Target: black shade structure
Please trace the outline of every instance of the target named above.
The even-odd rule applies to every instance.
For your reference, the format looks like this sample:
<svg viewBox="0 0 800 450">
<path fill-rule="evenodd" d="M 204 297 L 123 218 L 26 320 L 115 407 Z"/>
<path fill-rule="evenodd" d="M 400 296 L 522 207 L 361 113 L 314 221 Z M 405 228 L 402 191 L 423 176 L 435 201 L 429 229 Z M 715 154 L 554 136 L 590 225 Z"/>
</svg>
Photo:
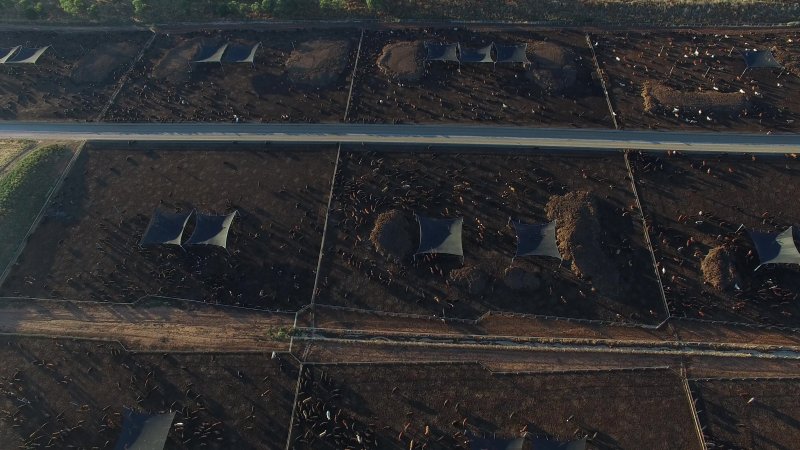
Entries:
<svg viewBox="0 0 800 450">
<path fill-rule="evenodd" d="M 800 252 L 797 248 L 794 241 L 794 227 L 789 227 L 781 233 L 765 233 L 748 230 L 748 233 L 756 248 L 759 259 L 759 265 L 756 270 L 762 266 L 768 264 L 796 264 L 800 265 Z"/>
<path fill-rule="evenodd" d="M 439 219 L 426 217 L 417 215 L 416 217 L 420 228 L 420 244 L 416 254 L 449 254 L 463 257 L 462 236 L 463 218 L 449 219 Z"/>
<path fill-rule="evenodd" d="M 181 245 L 183 233 L 187 223 L 193 212 L 175 213 L 159 210 L 155 210 L 148 226 L 144 233 L 139 245 L 141 246 L 160 245 Z"/>
<path fill-rule="evenodd" d="M 477 48 L 472 48 L 460 47 L 460 59 L 461 63 L 494 63 L 495 61 L 492 55 L 493 44 L 489 44 L 488 46 Z"/>
<path fill-rule="evenodd" d="M 563 259 L 558 248 L 556 237 L 556 221 L 540 224 L 525 224 L 517 222 L 513 222 L 517 237 L 517 249 L 515 257 L 528 256 L 544 256 L 556 258 L 560 260 Z"/>
<path fill-rule="evenodd" d="M 209 63 L 221 63 L 223 55 L 229 44 L 226 43 L 220 46 L 214 45 L 202 45 L 192 63 L 196 64 Z"/>
<path fill-rule="evenodd" d="M 496 63 L 521 63 L 525 65 L 531 64 L 527 56 L 527 43 L 523 43 L 521 44 L 495 44 L 496 56 Z"/>
<path fill-rule="evenodd" d="M 116 443 L 115 450 L 162 450 L 166 442 L 175 414 L 174 412 L 159 414 L 145 414 L 136 412 L 126 408 L 123 415 L 123 424 L 122 431 Z"/>
<path fill-rule="evenodd" d="M 460 62 L 459 57 L 459 44 L 457 43 L 450 44 L 442 43 L 435 43 L 425 42 L 426 56 L 426 61 Z"/>
<path fill-rule="evenodd" d="M 7 48 L 0 48 L 0 64 L 4 63 L 14 55 L 16 51 L 20 49 L 20 45 L 15 47 Z"/>
<path fill-rule="evenodd" d="M 11 56 L 4 61 L 4 64 L 36 64 L 39 59 L 50 47 L 49 46 L 35 48 L 17 47 L 18 51 L 12 56 Z"/>
<path fill-rule="evenodd" d="M 531 446 L 526 444 L 524 438 L 511 439 L 479 438 L 474 437 L 470 439 L 470 450 L 528 450 Z"/>
<path fill-rule="evenodd" d="M 549 440 L 538 438 L 532 439 L 532 450 L 586 450 L 587 444 L 586 438 L 567 442 L 554 440 Z"/>
<path fill-rule="evenodd" d="M 227 239 L 230 227 L 237 212 L 237 210 L 227 215 L 213 215 L 197 214 L 197 219 L 194 231 L 186 243 L 188 245 L 210 245 L 227 248 Z"/>
<path fill-rule="evenodd" d="M 764 68 L 782 68 L 781 64 L 776 60 L 770 50 L 743 50 L 741 54 L 747 66 L 747 69 Z"/>
<path fill-rule="evenodd" d="M 254 63 L 255 55 L 261 43 L 257 43 L 255 44 L 230 44 L 227 48 L 221 61 L 235 63 Z"/>
</svg>

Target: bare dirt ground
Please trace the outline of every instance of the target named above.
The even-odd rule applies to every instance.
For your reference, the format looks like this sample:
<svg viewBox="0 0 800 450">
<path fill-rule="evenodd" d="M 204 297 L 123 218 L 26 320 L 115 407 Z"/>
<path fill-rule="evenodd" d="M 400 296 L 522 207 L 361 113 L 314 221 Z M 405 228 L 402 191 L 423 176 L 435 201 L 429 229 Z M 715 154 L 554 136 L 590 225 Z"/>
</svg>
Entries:
<svg viewBox="0 0 800 450">
<path fill-rule="evenodd" d="M 168 146 L 143 148 L 98 144 L 86 148 L 48 210 L 2 290 L 4 296 L 131 302 L 145 295 L 159 295 L 274 310 L 294 311 L 310 302 L 335 153 L 331 146 L 276 147 L 250 146 Z M 225 214 L 237 211 L 228 240 L 228 251 L 220 248 L 139 247 L 139 242 L 156 207 L 176 212 L 196 209 L 198 213 Z M 183 237 L 190 237 L 192 220 Z"/>
<path fill-rule="evenodd" d="M 800 379 L 776 380 L 700 380 L 692 381 L 692 387 L 698 400 L 698 408 L 703 411 L 699 414 L 702 423 L 706 426 L 707 442 L 719 449 L 787 449 L 794 448 L 800 440 Z"/>
<path fill-rule="evenodd" d="M 108 101 L 119 79 L 133 61 L 134 57 L 149 36 L 149 32 L 106 32 L 62 33 L 39 31 L 12 31 L 3 33 L 0 37 L 0 47 L 14 47 L 18 45 L 29 47 L 52 46 L 40 59 L 36 65 L 26 64 L 4 64 L 0 71 L 0 120 L 93 120 Z"/>
<path fill-rule="evenodd" d="M 792 157 L 744 156 L 685 157 L 651 153 L 635 155 L 633 161 L 637 183 L 647 218 L 651 221 L 651 236 L 658 252 L 657 257 L 672 313 L 676 316 L 796 327 L 800 326 L 800 305 L 796 301 L 800 292 L 798 267 L 790 265 L 765 266 L 754 272 L 758 263 L 752 242 L 744 231 L 738 231 L 741 224 L 750 230 L 766 232 L 782 231 L 791 225 L 800 223 L 800 213 L 793 198 L 800 187 L 800 162 Z M 712 248 L 719 246 L 730 249 L 739 280 L 728 290 L 717 289 L 707 285 L 700 269 L 701 261 Z"/>
<path fill-rule="evenodd" d="M 411 441 L 436 449 L 469 448 L 470 436 L 516 438 L 523 429 L 534 436 L 567 440 L 588 436 L 601 447 L 628 449 L 700 449 L 701 445 L 694 429 L 692 414 L 678 377 L 674 372 L 666 370 L 568 374 L 495 374 L 476 364 L 379 364 L 350 366 L 332 365 L 310 366 L 301 376 L 299 411 L 314 411 L 316 405 L 338 412 L 333 420 L 318 416 L 300 420 L 293 437 L 292 448 L 341 448 L 342 444 L 334 445 L 334 438 L 346 442 L 358 440 L 356 433 L 367 435 L 367 448 L 409 448 Z M 329 429 L 334 435 L 320 437 L 318 431 Z M 342 423 L 351 424 L 340 432 L 332 431 Z M 645 434 L 634 430 L 649 430 Z M 662 417 L 670 417 L 668 424 Z"/>
<path fill-rule="evenodd" d="M 323 261 L 321 291 L 317 303 L 383 311 L 475 319 L 489 310 L 535 314 L 652 323 L 659 323 L 665 316 L 648 251 L 644 245 L 640 222 L 631 212 L 634 203 L 621 154 L 594 156 L 575 154 L 506 156 L 474 153 L 414 153 L 410 154 L 350 152 L 342 154 L 329 224 L 328 250 Z M 619 283 L 590 283 L 591 273 L 601 280 L 600 272 L 587 271 L 581 278 L 554 258 L 519 258 L 512 264 L 535 279 L 523 286 L 511 285 L 506 279 L 517 241 L 509 219 L 530 223 L 548 222 L 546 206 L 550 198 L 581 190 L 588 191 L 598 204 L 596 241 L 603 245 L 589 260 L 605 262 L 594 269 L 615 268 Z M 447 255 L 389 258 L 377 252 L 369 238 L 378 215 L 389 210 L 399 210 L 405 216 L 409 233 L 407 247 L 415 252 L 419 241 L 414 213 L 435 217 L 464 218 L 463 241 L 465 260 Z M 470 267 L 484 274 L 487 282 L 464 285 L 453 279 L 453 270 Z"/>
<path fill-rule="evenodd" d="M 460 29 L 416 29 L 370 31 L 365 34 L 349 121 L 369 123 L 479 122 L 545 126 L 611 126 L 611 119 L 599 82 L 591 77 L 594 71 L 590 53 L 583 33 L 572 30 L 551 30 L 547 32 L 477 31 Z M 423 65 L 424 72 L 418 81 L 398 79 L 385 71 L 378 62 L 386 45 L 413 42 L 421 44 L 426 41 L 453 43 L 460 42 L 463 47 L 482 47 L 493 43 L 528 43 L 529 58 L 534 61 L 532 70 L 520 64 L 462 64 L 459 72 L 458 63 L 435 62 Z M 553 45 L 564 55 L 558 67 L 544 67 L 535 56 L 534 47 L 545 42 Z M 571 74 L 569 86 L 561 91 L 548 89 L 547 84 L 536 80 L 533 75 L 545 73 L 561 80 L 567 72 Z"/>
<path fill-rule="evenodd" d="M 4 364 L 0 370 L 0 410 L 0 440 L 8 447 L 31 446 L 66 448 L 112 448 L 120 432 L 121 416 L 124 406 L 149 413 L 175 411 L 176 416 L 165 448 L 184 449 L 192 448 L 241 449 L 261 448 L 279 449 L 285 446 L 295 389 L 298 368 L 293 358 L 285 355 L 272 359 L 270 354 L 150 354 L 125 352 L 117 344 L 80 341 L 4 337 L 0 340 Z"/>
<path fill-rule="evenodd" d="M 159 122 L 203 121 L 232 122 L 237 116 L 241 121 L 258 122 L 324 122 L 341 121 L 344 115 L 359 34 L 355 29 L 293 29 L 277 31 L 211 31 L 160 35 L 131 74 L 131 78 L 107 116 L 108 121 Z M 226 42 L 246 44 L 261 43 L 253 65 L 246 63 L 233 63 L 190 65 L 201 45 L 220 45 Z M 314 85 L 306 83 L 313 78 Z"/>
<path fill-rule="evenodd" d="M 709 30 L 701 32 L 692 30 L 648 33 L 628 32 L 599 33 L 592 36 L 601 67 L 608 77 L 608 88 L 617 117 L 624 128 L 727 129 L 762 131 L 796 131 L 800 126 L 800 110 L 797 97 L 800 92 L 800 82 L 797 61 L 800 56 L 796 48 L 800 33 L 730 30 Z M 739 51 L 747 49 L 767 50 L 774 48 L 776 59 L 790 69 L 752 69 L 743 74 L 746 66 Z M 642 96 L 646 84 L 653 88 L 674 90 L 673 92 Z M 646 102 L 653 104 L 651 111 Z"/>
<path fill-rule="evenodd" d="M 160 299 L 152 299 L 132 304 L 120 304 L 22 299 L 1 299 L 0 304 L 0 331 L 4 333 L 17 333 L 25 335 L 47 335 L 118 341 L 130 350 L 149 351 L 167 349 L 174 351 L 286 351 L 289 347 L 288 331 L 293 324 L 294 314 L 280 314 Z"/>
</svg>

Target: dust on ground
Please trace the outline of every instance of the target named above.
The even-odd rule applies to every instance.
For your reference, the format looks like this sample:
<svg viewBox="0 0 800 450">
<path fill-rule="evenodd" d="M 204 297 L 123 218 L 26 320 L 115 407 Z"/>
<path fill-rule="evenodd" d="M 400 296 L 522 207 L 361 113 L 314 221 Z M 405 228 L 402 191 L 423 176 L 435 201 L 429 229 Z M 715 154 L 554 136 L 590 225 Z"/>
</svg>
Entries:
<svg viewBox="0 0 800 450">
<path fill-rule="evenodd" d="M 341 76 L 347 65 L 351 42 L 344 40 L 315 40 L 299 44 L 287 59 L 285 65 L 289 78 L 296 83 L 318 86 L 325 86 L 331 84 Z"/>
<path fill-rule="evenodd" d="M 138 46 L 131 42 L 118 42 L 103 45 L 95 49 L 76 62 L 71 74 L 71 78 L 74 82 L 82 84 L 87 83 L 97 83 L 105 81 L 117 70 L 125 64 L 131 61 L 138 52 Z"/>
</svg>

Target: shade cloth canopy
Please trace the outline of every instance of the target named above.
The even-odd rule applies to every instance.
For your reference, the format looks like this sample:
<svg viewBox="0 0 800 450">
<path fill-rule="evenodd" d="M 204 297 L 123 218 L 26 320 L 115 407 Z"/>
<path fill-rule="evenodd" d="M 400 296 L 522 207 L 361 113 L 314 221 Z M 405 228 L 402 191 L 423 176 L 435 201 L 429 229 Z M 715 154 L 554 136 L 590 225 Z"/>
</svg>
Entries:
<svg viewBox="0 0 800 450">
<path fill-rule="evenodd" d="M 492 54 L 493 43 L 487 46 L 479 48 L 470 48 L 460 47 L 460 61 L 463 63 L 493 63 L 494 61 Z"/>
<path fill-rule="evenodd" d="M 426 54 L 426 61 L 442 61 L 459 62 L 459 44 L 433 43 L 425 42 Z"/>
<path fill-rule="evenodd" d="M 35 48 L 19 47 L 16 54 L 6 59 L 3 63 L 10 64 L 36 64 L 38 60 L 51 46 L 47 46 L 43 47 Z"/>
<path fill-rule="evenodd" d="M 226 43 L 220 46 L 214 45 L 202 45 L 193 63 L 221 63 L 223 55 L 229 44 Z"/>
<path fill-rule="evenodd" d="M 526 224 L 513 222 L 517 237 L 517 246 L 516 257 L 525 256 L 547 256 L 559 259 L 563 259 L 558 248 L 556 237 L 556 221 L 540 224 Z"/>
<path fill-rule="evenodd" d="M 438 219 L 416 215 L 420 229 L 420 244 L 416 254 L 434 253 L 435 254 L 447 254 L 463 256 L 462 237 L 463 218 L 451 219 Z"/>
<path fill-rule="evenodd" d="M 223 61 L 235 63 L 254 63 L 255 54 L 261 43 L 257 43 L 253 45 L 247 44 L 233 44 L 229 45 L 223 57 Z"/>
<path fill-rule="evenodd" d="M 530 64 L 530 61 L 527 56 L 527 43 L 523 43 L 521 44 L 499 45 L 495 44 L 496 56 L 496 62 L 501 63 L 517 63 Z"/>
<path fill-rule="evenodd" d="M 536 438 L 532 440 L 532 450 L 585 450 L 587 442 L 585 438 L 577 440 L 566 442 L 554 440 L 548 440 L 540 438 Z"/>
<path fill-rule="evenodd" d="M 116 443 L 115 450 L 162 450 L 166 442 L 175 414 L 174 412 L 159 414 L 149 414 L 139 413 L 126 408 L 123 415 L 123 426 L 122 431 Z"/>
<path fill-rule="evenodd" d="M 470 439 L 470 450 L 522 450 L 526 448 L 525 442 L 524 438 L 510 439 L 479 438 L 478 438 L 474 437 Z"/>
<path fill-rule="evenodd" d="M 156 245 L 181 245 L 183 233 L 187 223 L 193 211 L 179 213 L 175 213 L 159 210 L 155 210 L 147 228 L 144 233 L 139 246 Z"/>
<path fill-rule="evenodd" d="M 748 230 L 748 233 L 756 248 L 760 262 L 759 266 L 767 264 L 800 264 L 800 254 L 794 241 L 794 227 L 790 227 L 778 234 L 774 233 L 765 233 Z"/>
<path fill-rule="evenodd" d="M 197 219 L 194 231 L 186 243 L 190 245 L 212 245 L 227 248 L 227 238 L 231 224 L 237 212 L 235 211 L 227 215 L 213 215 L 197 214 Z"/>
<path fill-rule="evenodd" d="M 19 46 L 15 46 L 17 47 L 5 48 L 0 48 L 0 63 L 4 63 L 21 47 Z"/>
<path fill-rule="evenodd" d="M 741 53 L 744 60 L 748 68 L 782 68 L 781 64 L 777 62 L 770 50 L 743 50 Z"/>
</svg>

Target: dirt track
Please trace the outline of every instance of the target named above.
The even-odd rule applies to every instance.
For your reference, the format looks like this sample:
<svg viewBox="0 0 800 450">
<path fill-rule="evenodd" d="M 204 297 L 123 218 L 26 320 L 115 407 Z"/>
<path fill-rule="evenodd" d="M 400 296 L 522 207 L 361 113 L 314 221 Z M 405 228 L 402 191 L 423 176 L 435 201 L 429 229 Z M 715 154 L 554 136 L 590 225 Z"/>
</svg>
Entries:
<svg viewBox="0 0 800 450">
<path fill-rule="evenodd" d="M 0 332 L 109 340 L 118 340 L 131 350 L 148 350 L 169 349 L 173 351 L 284 351 L 289 349 L 289 341 L 276 339 L 276 334 L 284 327 L 291 327 L 295 315 L 274 314 L 257 311 L 184 303 L 171 306 L 164 303 L 139 304 L 120 304 L 22 299 L 16 300 L 0 299 Z"/>
</svg>

